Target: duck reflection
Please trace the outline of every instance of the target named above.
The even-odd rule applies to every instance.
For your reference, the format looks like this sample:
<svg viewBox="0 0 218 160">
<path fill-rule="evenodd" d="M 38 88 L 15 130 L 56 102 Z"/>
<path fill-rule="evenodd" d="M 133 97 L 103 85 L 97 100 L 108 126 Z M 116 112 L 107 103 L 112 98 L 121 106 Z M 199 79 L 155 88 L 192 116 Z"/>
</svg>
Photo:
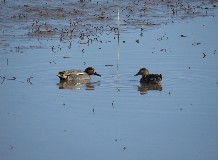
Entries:
<svg viewBox="0 0 218 160">
<path fill-rule="evenodd" d="M 78 80 L 80 81 L 74 80 L 60 80 L 59 84 L 58 82 L 57 85 L 59 88 L 60 89 L 66 89 L 79 90 L 83 88 L 85 88 L 87 90 L 94 90 L 96 86 L 99 86 L 100 85 L 100 81 L 96 82 L 92 82 L 89 80 Z"/>
<path fill-rule="evenodd" d="M 156 84 L 152 84 L 144 83 L 146 84 L 141 83 L 138 87 L 138 91 L 139 91 L 141 95 L 146 94 L 147 94 L 147 92 L 151 90 L 155 90 L 162 91 L 162 84 L 160 83 Z"/>
</svg>

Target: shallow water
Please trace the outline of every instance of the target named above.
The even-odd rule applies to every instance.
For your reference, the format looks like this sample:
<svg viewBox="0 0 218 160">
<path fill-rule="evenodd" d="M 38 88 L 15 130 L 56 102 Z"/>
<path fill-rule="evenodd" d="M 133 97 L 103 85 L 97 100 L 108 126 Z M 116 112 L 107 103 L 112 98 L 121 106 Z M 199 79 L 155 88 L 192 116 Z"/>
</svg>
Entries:
<svg viewBox="0 0 218 160">
<path fill-rule="evenodd" d="M 0 155 L 4 160 L 15 159 L 138 159 L 196 159 L 200 160 L 209 159 L 214 160 L 218 158 L 218 101 L 217 97 L 218 93 L 218 54 L 217 50 L 218 34 L 218 13 L 216 0 L 213 4 L 207 1 L 193 1 L 188 4 L 192 6 L 201 6 L 192 8 L 196 13 L 186 13 L 182 7 L 178 7 L 178 15 L 172 14 L 172 9 L 166 12 L 166 2 L 157 4 L 153 3 L 147 4 L 146 13 L 141 17 L 138 12 L 132 12 L 129 8 L 137 9 L 141 6 L 128 1 L 122 3 L 120 14 L 121 21 L 119 43 L 117 33 L 117 15 L 113 12 L 118 4 L 114 1 L 103 1 L 99 2 L 110 16 L 108 19 L 83 16 L 91 10 L 97 14 L 103 13 L 96 1 L 88 2 L 84 5 L 77 2 L 65 2 L 64 11 L 54 17 L 57 10 L 56 1 L 48 2 L 47 15 L 38 15 L 46 10 L 34 1 L 30 2 L 20 1 L 11 6 L 9 1 L 1 1 L 0 70 Z M 79 69 L 84 69 L 89 66 L 93 66 L 102 77 L 93 76 L 90 85 L 78 85 L 67 84 L 66 87 L 59 86 L 58 71 L 74 68 Z M 161 86 L 145 87 L 139 84 L 140 77 L 134 76 L 142 66 L 149 69 L 151 73 L 162 73 L 163 81 Z M 73 38 L 61 30 L 67 28 L 71 18 L 73 23 L 75 17 L 81 19 L 81 23 L 77 23 L 74 31 Z M 72 10 L 77 8 L 77 13 L 74 17 L 66 11 Z M 37 31 L 36 19 L 40 25 L 42 33 Z M 128 13 L 134 17 L 134 21 L 125 17 Z M 25 13 L 26 18 L 19 17 L 19 13 Z M 47 25 L 43 26 L 44 22 L 53 26 L 49 30 Z M 27 7 L 30 13 L 22 12 Z M 97 31 L 95 26 L 104 26 Z M 143 17 L 147 20 L 141 24 Z M 87 27 L 87 23 L 95 27 Z M 10 14 L 6 16 L 7 12 L 12 10 Z M 83 33 L 90 35 L 83 37 Z M 128 10 L 122 11 L 126 6 Z M 92 10 L 89 6 L 96 7 Z M 150 17 L 148 25 L 147 17 Z M 116 28 L 110 30 L 110 26 Z M 82 9 L 83 13 L 79 14 Z"/>
</svg>

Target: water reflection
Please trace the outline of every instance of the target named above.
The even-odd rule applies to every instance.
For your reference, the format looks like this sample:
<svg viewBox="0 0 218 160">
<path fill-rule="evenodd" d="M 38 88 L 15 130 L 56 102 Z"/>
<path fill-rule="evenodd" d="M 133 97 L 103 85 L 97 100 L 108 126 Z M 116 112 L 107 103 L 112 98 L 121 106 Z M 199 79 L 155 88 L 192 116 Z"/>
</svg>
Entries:
<svg viewBox="0 0 218 160">
<path fill-rule="evenodd" d="M 138 87 L 138 91 L 139 91 L 141 95 L 146 94 L 147 94 L 147 92 L 151 90 L 155 90 L 162 91 L 162 84 L 158 84 L 160 83 L 156 84 L 140 84 Z"/>
<path fill-rule="evenodd" d="M 74 81 L 76 80 L 71 81 L 61 80 L 58 84 L 57 82 L 57 87 L 58 85 L 59 89 L 66 89 L 79 90 L 83 88 L 85 88 L 87 90 L 95 90 L 95 87 L 100 85 L 100 81 L 94 82 L 89 81 L 91 80 L 86 80 Z"/>
</svg>

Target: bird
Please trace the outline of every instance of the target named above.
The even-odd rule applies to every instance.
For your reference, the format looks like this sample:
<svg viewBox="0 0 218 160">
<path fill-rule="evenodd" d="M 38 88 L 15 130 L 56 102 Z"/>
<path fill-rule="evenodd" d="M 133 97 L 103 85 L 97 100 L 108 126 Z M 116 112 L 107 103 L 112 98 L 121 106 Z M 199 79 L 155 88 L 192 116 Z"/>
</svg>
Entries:
<svg viewBox="0 0 218 160">
<path fill-rule="evenodd" d="M 61 71 L 56 75 L 60 78 L 60 81 L 69 80 L 74 81 L 85 80 L 89 80 L 91 79 L 90 75 L 94 75 L 102 77 L 101 76 L 101 75 L 97 73 L 95 69 L 93 67 L 89 67 L 85 69 L 85 71 L 73 69 L 69 70 Z"/>
<path fill-rule="evenodd" d="M 148 69 L 144 68 L 141 68 L 138 72 L 138 73 L 133 76 L 137 76 L 140 75 L 143 77 L 140 79 L 140 83 L 143 84 L 157 84 L 161 83 L 162 79 L 162 74 L 150 74 Z"/>
</svg>

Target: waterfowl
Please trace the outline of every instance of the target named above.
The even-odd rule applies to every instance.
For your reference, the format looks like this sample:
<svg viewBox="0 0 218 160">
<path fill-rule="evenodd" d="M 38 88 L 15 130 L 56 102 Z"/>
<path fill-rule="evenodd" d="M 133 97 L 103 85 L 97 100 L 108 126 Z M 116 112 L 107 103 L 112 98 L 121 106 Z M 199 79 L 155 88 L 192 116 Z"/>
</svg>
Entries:
<svg viewBox="0 0 218 160">
<path fill-rule="evenodd" d="M 140 75 L 143 77 L 140 79 L 140 83 L 144 84 L 148 83 L 146 84 L 156 84 L 161 83 L 162 79 L 162 75 L 160 74 L 150 74 L 148 70 L 149 69 L 143 68 L 141 68 L 138 72 L 138 73 L 133 76 L 137 76 Z"/>
<path fill-rule="evenodd" d="M 90 75 L 94 75 L 102 77 L 101 76 L 101 75 L 96 72 L 94 68 L 90 67 L 89 67 L 84 70 L 86 71 L 76 70 L 74 69 L 70 70 L 60 71 L 57 76 L 59 77 L 61 81 L 66 80 L 76 80 L 74 81 L 83 80 L 89 80 L 91 79 Z"/>
</svg>

